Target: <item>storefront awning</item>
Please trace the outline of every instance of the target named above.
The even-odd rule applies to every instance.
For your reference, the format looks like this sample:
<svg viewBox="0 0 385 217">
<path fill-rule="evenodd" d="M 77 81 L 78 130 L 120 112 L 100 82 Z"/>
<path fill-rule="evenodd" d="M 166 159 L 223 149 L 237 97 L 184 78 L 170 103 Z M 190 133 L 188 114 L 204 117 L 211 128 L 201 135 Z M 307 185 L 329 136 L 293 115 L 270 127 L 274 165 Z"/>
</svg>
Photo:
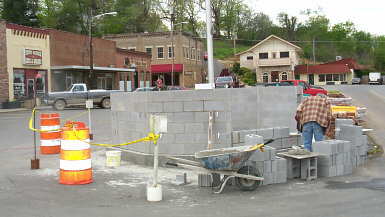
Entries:
<svg viewBox="0 0 385 217">
<path fill-rule="evenodd" d="M 96 71 L 101 71 L 118 72 L 135 72 L 135 69 L 126 68 L 122 68 L 104 67 L 93 67 L 93 70 Z M 68 65 L 66 66 L 55 66 L 51 67 L 51 70 L 90 70 L 90 67 L 88 66 L 80 66 L 72 65 Z"/>
<path fill-rule="evenodd" d="M 175 72 L 183 72 L 183 64 L 158 64 L 156 65 L 151 65 L 151 73 L 171 73 L 172 71 Z M 173 65 L 173 69 L 172 70 L 172 65 Z"/>
</svg>

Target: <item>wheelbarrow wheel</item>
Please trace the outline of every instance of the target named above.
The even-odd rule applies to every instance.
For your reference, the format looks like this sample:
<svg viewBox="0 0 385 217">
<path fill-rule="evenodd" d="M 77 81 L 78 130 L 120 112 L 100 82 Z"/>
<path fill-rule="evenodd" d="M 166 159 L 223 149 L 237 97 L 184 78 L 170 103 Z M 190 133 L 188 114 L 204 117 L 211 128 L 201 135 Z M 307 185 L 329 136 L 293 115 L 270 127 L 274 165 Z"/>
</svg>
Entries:
<svg viewBox="0 0 385 217">
<path fill-rule="evenodd" d="M 235 183 L 240 190 L 245 191 L 252 191 L 254 190 L 260 185 L 261 181 L 242 178 L 236 177 L 235 179 Z M 251 166 L 242 166 L 238 171 L 238 173 L 247 175 L 260 176 L 260 175 L 256 169 L 257 168 L 255 168 Z"/>
</svg>

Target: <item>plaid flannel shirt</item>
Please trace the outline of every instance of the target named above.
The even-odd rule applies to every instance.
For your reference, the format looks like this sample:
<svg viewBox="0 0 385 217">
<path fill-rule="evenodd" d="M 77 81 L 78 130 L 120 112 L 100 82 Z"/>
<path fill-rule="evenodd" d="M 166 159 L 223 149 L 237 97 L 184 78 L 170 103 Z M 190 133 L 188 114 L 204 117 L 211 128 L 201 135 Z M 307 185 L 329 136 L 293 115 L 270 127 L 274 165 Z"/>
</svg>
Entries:
<svg viewBox="0 0 385 217">
<path fill-rule="evenodd" d="M 296 120 L 299 121 L 299 122 L 302 127 L 305 123 L 309 122 L 314 121 L 321 125 L 323 127 L 328 128 L 332 119 L 332 115 L 330 102 L 325 98 L 323 98 L 319 96 L 311 96 L 306 99 L 299 105 L 297 109 Z"/>
</svg>

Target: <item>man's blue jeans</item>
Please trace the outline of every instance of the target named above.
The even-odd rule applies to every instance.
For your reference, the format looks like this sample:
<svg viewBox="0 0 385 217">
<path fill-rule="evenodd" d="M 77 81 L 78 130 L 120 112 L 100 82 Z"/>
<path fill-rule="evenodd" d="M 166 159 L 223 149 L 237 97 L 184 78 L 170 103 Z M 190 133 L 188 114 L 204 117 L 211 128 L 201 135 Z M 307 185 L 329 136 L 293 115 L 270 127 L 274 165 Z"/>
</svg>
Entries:
<svg viewBox="0 0 385 217">
<path fill-rule="evenodd" d="M 302 136 L 303 134 L 304 142 L 304 148 L 308 150 L 308 151 L 312 151 L 312 142 L 313 136 L 314 134 L 315 141 L 322 141 L 324 137 L 324 128 L 320 126 L 317 122 L 311 121 L 313 122 L 308 122 L 303 125 Z"/>
</svg>

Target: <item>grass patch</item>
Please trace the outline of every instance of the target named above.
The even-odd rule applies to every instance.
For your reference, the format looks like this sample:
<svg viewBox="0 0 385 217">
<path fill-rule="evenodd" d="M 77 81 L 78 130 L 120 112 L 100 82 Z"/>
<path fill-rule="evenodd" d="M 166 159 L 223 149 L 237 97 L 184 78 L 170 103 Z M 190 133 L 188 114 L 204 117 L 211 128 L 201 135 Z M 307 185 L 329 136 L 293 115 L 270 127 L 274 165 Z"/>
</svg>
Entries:
<svg viewBox="0 0 385 217">
<path fill-rule="evenodd" d="M 223 60 L 229 57 L 233 57 L 234 56 L 233 41 L 227 40 L 214 40 L 213 45 L 214 58 Z M 251 47 L 241 44 L 237 43 L 236 46 L 236 53 L 238 53 L 246 50 Z"/>
</svg>

